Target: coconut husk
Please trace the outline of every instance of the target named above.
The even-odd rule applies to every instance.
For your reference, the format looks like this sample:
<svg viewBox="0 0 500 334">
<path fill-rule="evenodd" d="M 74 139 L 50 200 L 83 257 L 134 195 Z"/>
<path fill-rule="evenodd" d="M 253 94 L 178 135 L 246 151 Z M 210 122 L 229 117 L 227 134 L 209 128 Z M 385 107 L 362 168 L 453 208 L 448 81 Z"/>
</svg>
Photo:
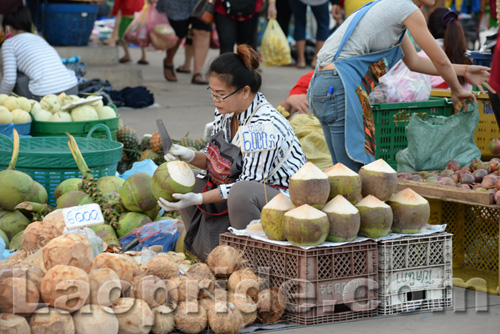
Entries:
<svg viewBox="0 0 500 334">
<path fill-rule="evenodd" d="M 229 294 L 229 302 L 235 306 L 240 312 L 242 316 L 245 327 L 255 322 L 257 318 L 257 307 L 253 300 L 249 296 L 245 294 Z"/>
<path fill-rule="evenodd" d="M 157 276 L 162 279 L 167 279 L 174 278 L 178 275 L 178 271 L 177 266 L 171 258 L 167 256 L 156 256 L 149 261 L 144 267 L 143 265 L 142 271 L 147 275 L 152 275 Z"/>
<path fill-rule="evenodd" d="M 82 334 L 115 333 L 119 333 L 119 323 L 111 308 L 105 306 L 95 305 L 85 305 L 83 308 L 73 314 L 74 326 L 77 334 Z"/>
<path fill-rule="evenodd" d="M 75 334 L 75 329 L 73 319 L 70 313 L 62 310 L 57 310 L 47 307 L 39 309 L 31 316 L 30 321 L 31 333 L 47 333 L 70 334 Z"/>
<path fill-rule="evenodd" d="M 257 275 L 249 268 L 246 268 L 235 271 L 229 278 L 227 282 L 229 291 L 238 293 L 243 294 L 248 294 L 253 299 L 258 293 L 261 285 L 261 281 Z"/>
<path fill-rule="evenodd" d="M 38 306 L 39 298 L 40 293 L 33 282 L 24 278 L 16 277 L 7 277 L 0 280 L 0 313 L 14 313 L 26 316 L 35 311 Z"/>
<path fill-rule="evenodd" d="M 233 304 L 224 302 L 215 302 L 214 307 L 208 310 L 208 319 L 210 328 L 217 334 L 233 334 L 237 332 L 244 327 L 244 323 L 243 318 L 240 312 Z"/>
<path fill-rule="evenodd" d="M 27 321 L 24 317 L 18 315 L 6 313 L 0 313 L 0 333 L 11 334 L 22 334 L 31 333 L 30 327 Z"/>
<path fill-rule="evenodd" d="M 91 304 L 103 306 L 110 306 L 116 302 L 120 298 L 121 290 L 121 284 L 120 280 L 118 276 L 112 269 L 106 268 L 102 268 L 98 269 L 94 269 L 89 272 L 90 293 L 89 302 Z"/>
<path fill-rule="evenodd" d="M 62 235 L 62 233 L 58 227 L 52 224 L 41 221 L 37 221 L 32 223 L 27 226 L 23 233 L 21 241 L 22 249 L 28 252 L 33 252 L 45 246 L 49 241 L 58 236 Z"/>
<path fill-rule="evenodd" d="M 280 320 L 284 313 L 286 304 L 284 296 L 280 293 L 278 288 L 274 287 L 276 288 L 271 289 L 267 289 L 262 291 L 258 293 L 257 310 L 257 318 L 261 323 L 266 324 L 272 324 L 276 323 Z"/>
<path fill-rule="evenodd" d="M 144 301 L 151 307 L 155 307 L 159 305 L 163 305 L 167 300 L 167 288 L 163 280 L 162 280 L 156 276 L 149 275 L 144 277 L 143 277 L 138 281 L 136 286 L 135 297 Z"/>
<path fill-rule="evenodd" d="M 41 282 L 45 273 L 40 269 L 32 265 L 25 263 L 21 261 L 15 261 L 7 267 L 0 266 L 0 279 L 8 277 L 18 277 L 32 281 L 35 285 L 38 291 L 40 288 Z"/>
<path fill-rule="evenodd" d="M 187 277 L 197 280 L 199 284 L 200 290 L 199 294 L 199 298 L 205 298 L 209 296 L 209 293 L 212 294 L 214 293 L 215 285 L 215 277 L 206 263 L 196 263 L 189 268 L 186 273 Z"/>
<path fill-rule="evenodd" d="M 102 253 L 94 258 L 91 268 L 91 270 L 102 268 L 109 268 L 116 272 L 120 280 L 125 281 L 130 283 L 134 274 L 134 267 L 131 261 L 129 260 L 127 255 L 106 253 Z M 122 289 L 123 292 L 123 286 Z"/>
<path fill-rule="evenodd" d="M 174 319 L 176 327 L 182 332 L 188 334 L 194 334 L 198 333 L 202 331 L 207 327 L 208 323 L 208 319 L 207 310 L 196 301 L 192 302 L 180 302 L 177 308 L 174 313 Z"/>
<path fill-rule="evenodd" d="M 207 263 L 212 271 L 216 277 L 224 278 L 228 278 L 230 275 L 241 267 L 243 263 L 243 253 L 236 249 L 232 247 L 224 245 L 221 245 L 214 248 L 207 258 Z"/>
<path fill-rule="evenodd" d="M 154 315 L 147 303 L 139 299 L 129 298 L 120 298 L 112 308 L 119 322 L 119 334 L 147 334 L 149 333 L 154 321 Z"/>
<path fill-rule="evenodd" d="M 65 234 L 57 237 L 49 241 L 42 249 L 44 264 L 47 270 L 56 265 L 67 265 L 74 266 L 89 272 L 94 258 L 93 250 L 89 240 L 85 236 L 74 234 Z"/>
<path fill-rule="evenodd" d="M 154 314 L 154 324 L 150 331 L 154 334 L 167 334 L 173 331 L 175 327 L 175 323 L 174 319 L 173 310 L 165 305 L 160 305 L 153 308 L 152 310 Z"/>
</svg>

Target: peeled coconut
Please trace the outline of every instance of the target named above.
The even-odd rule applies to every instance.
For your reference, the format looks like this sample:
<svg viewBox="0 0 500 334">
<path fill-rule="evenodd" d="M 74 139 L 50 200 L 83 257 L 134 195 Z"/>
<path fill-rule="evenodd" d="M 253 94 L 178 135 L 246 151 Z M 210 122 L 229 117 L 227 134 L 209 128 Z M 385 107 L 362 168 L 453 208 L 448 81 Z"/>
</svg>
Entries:
<svg viewBox="0 0 500 334">
<path fill-rule="evenodd" d="M 175 327 L 175 323 L 172 309 L 164 305 L 160 305 L 151 309 L 154 315 L 154 323 L 150 331 L 154 334 L 167 334 L 173 331 Z"/>
<path fill-rule="evenodd" d="M 5 313 L 14 313 L 24 315 L 29 315 L 37 309 L 40 295 L 39 291 L 31 280 L 19 277 L 7 277 L 0 280 L 0 312 Z"/>
<path fill-rule="evenodd" d="M 125 208 L 130 211 L 137 212 L 145 212 L 154 208 L 157 206 L 157 199 L 153 196 L 152 187 L 152 176 L 146 173 L 135 173 L 124 182 L 120 190 L 120 197 Z"/>
<path fill-rule="evenodd" d="M 242 256 L 243 258 L 243 253 L 236 249 L 232 247 L 225 245 L 220 245 L 213 249 L 210 253 L 207 258 L 207 263 L 212 271 L 216 277 L 226 278 L 230 276 L 233 272 L 239 269 L 243 263 Z"/>
<path fill-rule="evenodd" d="M 10 111 L 12 111 L 16 109 L 20 109 L 21 107 L 20 101 L 19 101 L 17 97 L 13 96 L 9 96 L 3 100 L 3 106 L 7 108 Z"/>
<path fill-rule="evenodd" d="M 47 271 L 41 283 L 41 292 L 42 300 L 47 303 L 52 307 L 72 312 L 79 310 L 85 305 L 90 294 L 90 287 L 88 274 L 83 270 L 74 266 L 62 265 L 56 265 Z"/>
<path fill-rule="evenodd" d="M 129 298 L 120 298 L 112 308 L 119 322 L 119 334 L 148 334 L 153 326 L 154 319 L 154 315 L 147 303 L 139 299 Z"/>
<path fill-rule="evenodd" d="M 207 310 L 196 301 L 192 302 L 181 302 L 176 309 L 174 313 L 174 319 L 176 327 L 182 332 L 188 334 L 194 334 L 198 333 L 202 331 L 206 328 L 208 323 L 208 319 Z"/>
<path fill-rule="evenodd" d="M 296 207 L 298 207 L 304 204 L 308 204 L 316 208 L 321 209 L 327 201 L 330 191 L 330 184 L 328 176 L 315 165 L 311 162 L 307 162 L 291 177 L 289 185 L 289 191 L 291 200 Z"/>
<path fill-rule="evenodd" d="M 52 113 L 48 111 L 43 109 L 40 109 L 31 113 L 33 114 L 35 120 L 38 121 L 48 122 L 51 121 L 53 115 Z"/>
<path fill-rule="evenodd" d="M 53 225 L 55 227 L 62 233 L 66 227 L 63 214 L 63 210 L 54 210 L 43 218 L 43 222 L 46 223 Z"/>
<path fill-rule="evenodd" d="M 23 233 L 21 242 L 23 250 L 30 252 L 35 251 L 41 248 L 46 245 L 49 241 L 58 236 L 62 234 L 58 228 L 50 223 L 46 223 L 42 221 L 43 222 L 33 222 L 27 226 Z"/>
<path fill-rule="evenodd" d="M 67 112 L 62 111 L 58 111 L 52 115 L 49 121 L 52 122 L 71 122 L 72 120 L 72 119 L 71 115 Z"/>
<path fill-rule="evenodd" d="M 391 229 L 394 232 L 399 233 L 410 234 L 419 233 L 429 220 L 430 214 L 430 206 L 428 201 L 410 188 L 407 188 L 393 195 L 388 201 L 388 203 L 392 209 L 393 215 L 393 221 Z"/>
<path fill-rule="evenodd" d="M 122 285 L 121 287 L 120 277 L 115 273 L 112 269 L 108 268 L 101 268 L 92 270 L 88 274 L 89 278 L 90 290 L 89 303 L 91 304 L 103 306 L 110 306 L 116 302 L 120 298 Z"/>
<path fill-rule="evenodd" d="M 36 334 L 54 333 L 61 334 L 75 334 L 75 328 L 73 319 L 70 313 L 62 310 L 46 307 L 42 307 L 44 308 L 39 309 L 31 316 L 30 321 L 31 333 Z"/>
<path fill-rule="evenodd" d="M 22 261 L 16 261 L 6 266 L 0 266 L 0 279 L 11 277 L 18 277 L 23 279 L 27 279 L 34 283 L 35 286 L 38 291 L 40 290 L 41 282 L 45 274 L 45 272 L 39 268 L 33 265 L 26 263 Z"/>
<path fill-rule="evenodd" d="M 354 240 L 358 234 L 360 227 L 360 217 L 359 210 L 341 195 L 338 195 L 323 207 L 322 211 L 326 213 L 330 224 L 329 233 L 327 239 L 328 241 L 337 242 L 345 242 Z"/>
<path fill-rule="evenodd" d="M 199 298 L 205 298 L 209 296 L 209 293 L 212 294 L 214 293 L 215 285 L 215 277 L 207 264 L 203 263 L 197 263 L 189 267 L 186 274 L 187 277 L 197 280 L 200 288 Z"/>
<path fill-rule="evenodd" d="M 194 174 L 188 164 L 183 161 L 179 160 L 177 161 L 165 162 L 158 167 L 152 177 L 151 186 L 152 192 L 157 201 L 161 197 L 168 201 L 178 201 L 172 197 L 172 194 L 177 193 L 187 193 L 193 190 L 195 183 L 195 179 Z"/>
<path fill-rule="evenodd" d="M 95 305 L 86 305 L 81 309 L 73 314 L 74 326 L 77 334 L 117 334 L 119 331 L 119 323 L 111 308 L 105 306 Z"/>
<path fill-rule="evenodd" d="M 290 198 L 283 194 L 279 193 L 270 201 L 262 208 L 261 215 L 261 221 L 262 227 L 267 237 L 272 240 L 285 241 L 286 239 L 283 233 L 282 228 L 282 222 L 284 214 L 289 211 L 295 208 L 295 207 Z"/>
<path fill-rule="evenodd" d="M 362 190 L 362 186 L 361 177 L 356 173 L 346 166 L 341 163 L 337 163 L 329 169 L 324 172 L 328 176 L 330 183 L 330 193 L 328 199 L 330 200 L 337 196 L 337 195 L 341 195 L 350 202 L 354 204 L 363 198 L 361 194 Z"/>
<path fill-rule="evenodd" d="M 281 293 L 277 287 L 271 289 L 267 289 L 259 292 L 257 299 L 257 317 L 260 322 L 264 324 L 272 324 L 276 323 L 280 320 L 284 313 L 286 304 L 285 297 Z"/>
<path fill-rule="evenodd" d="M 257 317 L 257 307 L 253 300 L 248 295 L 239 293 L 231 293 L 229 296 L 229 302 L 237 308 L 240 312 L 245 326 L 247 326 L 254 323 Z"/>
<path fill-rule="evenodd" d="M 361 220 L 359 235 L 371 238 L 380 238 L 386 236 L 389 232 L 391 228 L 393 220 L 393 213 L 391 207 L 374 196 L 372 195 L 367 196 L 355 205 L 359 211 Z"/>
<path fill-rule="evenodd" d="M 236 271 L 232 273 L 227 282 L 227 286 L 229 291 L 244 295 L 247 294 L 252 298 L 256 297 L 260 289 L 261 281 L 257 275 L 249 268 L 245 268 Z"/>
<path fill-rule="evenodd" d="M 167 300 L 167 290 L 165 282 L 156 276 L 152 275 L 147 276 L 143 277 L 137 282 L 135 294 L 135 298 L 140 299 L 147 303 L 150 307 L 154 307 L 159 305 L 163 305 Z"/>
<path fill-rule="evenodd" d="M 103 106 L 96 109 L 98 116 L 99 119 L 106 119 L 115 118 L 117 117 L 116 113 L 114 109 L 108 106 Z"/>
<path fill-rule="evenodd" d="M 157 256 L 148 261 L 146 265 L 142 267 L 142 271 L 147 275 L 153 275 L 157 276 L 162 279 L 168 279 L 173 278 L 178 276 L 178 270 L 176 264 L 170 257 L 166 256 Z"/>
<path fill-rule="evenodd" d="M 42 108 L 54 114 L 60 110 L 62 106 L 62 101 L 56 95 L 52 94 L 47 94 L 49 95 L 44 96 L 40 101 Z"/>
<path fill-rule="evenodd" d="M 127 255 L 114 254 L 110 253 L 102 253 L 95 257 L 92 264 L 91 269 L 92 270 L 100 268 L 109 268 L 113 270 L 118 276 L 122 281 L 131 282 L 134 272 L 134 268 L 132 264 L 129 260 L 125 258 Z"/>
<path fill-rule="evenodd" d="M 242 316 L 240 312 L 233 304 L 224 302 L 215 302 L 214 307 L 208 310 L 208 319 L 210 328 L 217 334 L 232 334 L 237 332 L 244 327 L 244 322 Z"/>
<path fill-rule="evenodd" d="M 323 212 L 307 204 L 305 204 L 297 208 L 289 211 L 284 216 L 282 225 L 284 234 L 286 238 L 291 244 L 299 246 L 312 246 L 322 244 L 326 239 L 328 235 L 330 226 L 327 215 Z"/>
<path fill-rule="evenodd" d="M 96 111 L 92 106 L 88 105 L 83 105 L 75 107 L 71 111 L 71 115 L 72 121 L 84 121 L 99 120 L 98 115 Z"/>
<path fill-rule="evenodd" d="M 18 315 L 6 313 L 0 313 L 0 333 L 9 334 L 30 334 L 31 332 L 30 327 L 27 321 L 24 317 Z"/>
<path fill-rule="evenodd" d="M 49 241 L 42 250 L 45 268 L 48 270 L 56 265 L 65 265 L 74 266 L 84 270 L 85 272 L 89 272 L 94 258 L 92 246 L 89 241 L 85 236 L 74 234 L 65 234 L 57 237 Z"/>
<path fill-rule="evenodd" d="M 41 249 L 40 249 L 32 253 L 23 259 L 23 262 L 27 264 L 32 265 L 40 269 L 44 274 L 45 276 L 46 270 L 43 261 L 43 257 Z M 19 253 L 25 252 L 27 251 L 22 250 L 11 256 L 10 258 L 14 257 L 15 255 Z"/>
<path fill-rule="evenodd" d="M 378 198 L 379 200 L 384 201 L 388 200 L 394 193 L 397 187 L 397 172 L 381 158 L 371 163 L 362 167 L 359 172 L 362 182 L 362 195 L 365 196 L 372 195 Z"/>
<path fill-rule="evenodd" d="M 2 106 L 0 106 L 0 124 L 8 124 L 12 123 L 12 115 L 10 111 L 6 108 Z"/>
</svg>

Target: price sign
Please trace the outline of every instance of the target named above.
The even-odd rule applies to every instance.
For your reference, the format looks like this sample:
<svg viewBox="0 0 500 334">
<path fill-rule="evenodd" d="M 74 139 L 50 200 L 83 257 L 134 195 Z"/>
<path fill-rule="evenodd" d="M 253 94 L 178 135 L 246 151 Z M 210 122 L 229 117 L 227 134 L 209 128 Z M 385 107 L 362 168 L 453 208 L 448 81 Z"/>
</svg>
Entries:
<svg viewBox="0 0 500 334">
<path fill-rule="evenodd" d="M 88 226 L 100 225 L 104 223 L 104 219 L 99 204 L 87 204 L 86 205 L 71 207 L 63 209 L 63 216 L 68 230 L 87 227 Z"/>
<path fill-rule="evenodd" d="M 240 144 L 242 153 L 248 153 L 264 151 L 270 151 L 276 149 L 276 137 L 273 124 L 270 122 L 261 122 L 249 125 L 241 126 L 239 130 L 240 134 Z"/>
</svg>

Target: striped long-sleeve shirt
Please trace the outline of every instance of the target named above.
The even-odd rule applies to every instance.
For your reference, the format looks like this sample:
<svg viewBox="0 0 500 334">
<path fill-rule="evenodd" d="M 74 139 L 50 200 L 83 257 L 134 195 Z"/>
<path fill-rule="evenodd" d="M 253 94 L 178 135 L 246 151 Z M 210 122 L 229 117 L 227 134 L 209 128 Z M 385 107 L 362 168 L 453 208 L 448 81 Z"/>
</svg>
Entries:
<svg viewBox="0 0 500 334">
<path fill-rule="evenodd" d="M 274 131 L 277 137 L 276 144 L 277 150 L 248 153 L 243 154 L 242 159 L 242 172 L 236 182 L 244 180 L 262 182 L 266 178 L 266 184 L 279 186 L 288 187 L 290 179 L 306 162 L 306 157 L 302 149 L 299 141 L 288 121 L 271 105 L 268 104 L 261 107 L 253 116 L 249 124 L 253 124 L 261 122 L 271 122 L 274 126 Z M 226 141 L 231 142 L 231 122 L 234 114 L 220 114 L 216 108 L 212 135 L 223 130 Z M 248 109 L 237 116 L 239 126 L 246 125 L 248 119 L 256 107 L 261 103 L 266 103 L 267 101 L 264 95 L 259 92 Z M 233 183 L 220 185 L 219 190 L 223 199 L 227 199 Z M 276 173 L 269 178 L 270 173 L 282 160 L 285 160 Z"/>
<path fill-rule="evenodd" d="M 0 88 L 0 93 L 6 94 L 10 94 L 15 87 L 17 76 L 17 70 L 23 73 L 30 79 L 29 84 L 29 90 L 34 95 L 41 96 L 63 92 L 77 85 L 77 80 L 74 72 L 67 69 L 63 64 L 56 50 L 46 42 L 43 38 L 31 33 L 21 33 L 5 41 L 2 46 L 3 68 L 3 76 Z"/>
</svg>

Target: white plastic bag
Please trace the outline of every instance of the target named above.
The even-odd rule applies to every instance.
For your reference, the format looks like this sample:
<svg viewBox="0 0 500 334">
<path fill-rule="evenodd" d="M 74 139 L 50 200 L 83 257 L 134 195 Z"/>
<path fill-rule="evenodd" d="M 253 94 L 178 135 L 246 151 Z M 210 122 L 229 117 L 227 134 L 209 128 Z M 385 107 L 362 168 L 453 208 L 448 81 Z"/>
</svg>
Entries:
<svg viewBox="0 0 500 334">
<path fill-rule="evenodd" d="M 103 252 L 103 240 L 91 229 L 87 227 L 83 229 L 76 229 L 68 230 L 66 226 L 62 233 L 63 235 L 68 234 L 77 234 L 86 237 L 89 241 L 92 247 L 94 256 L 95 257 L 101 253 Z"/>
</svg>

